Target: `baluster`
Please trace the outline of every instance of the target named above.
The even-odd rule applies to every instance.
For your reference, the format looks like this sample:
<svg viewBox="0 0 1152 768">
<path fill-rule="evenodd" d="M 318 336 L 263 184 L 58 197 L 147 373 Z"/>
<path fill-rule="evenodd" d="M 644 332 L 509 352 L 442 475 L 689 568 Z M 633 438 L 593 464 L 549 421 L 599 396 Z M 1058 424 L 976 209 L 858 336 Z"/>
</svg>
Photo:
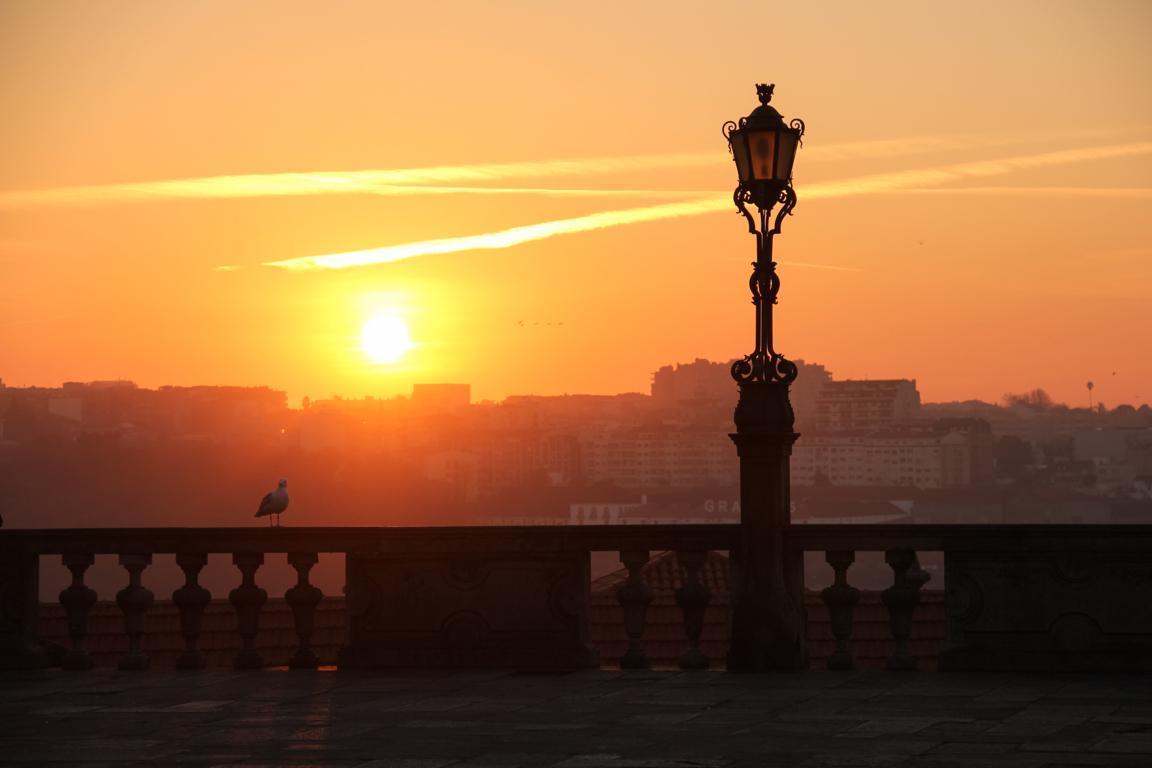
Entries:
<svg viewBox="0 0 1152 768">
<path fill-rule="evenodd" d="M 61 667 L 70 670 L 87 670 L 93 667 L 94 661 L 84 648 L 89 614 L 97 599 L 96 592 L 84 584 L 85 572 L 94 562 L 94 555 L 82 553 L 70 553 L 62 556 L 62 563 L 71 571 L 72 581 L 70 586 L 60 592 L 59 601 L 66 611 L 68 622 L 68 629 L 71 646 L 61 659 Z"/>
<path fill-rule="evenodd" d="M 152 561 L 152 554 L 120 554 L 119 564 L 129 572 L 129 584 L 117 593 L 116 601 L 124 615 L 125 627 L 129 645 L 127 654 L 121 659 L 118 666 L 122 670 L 141 670 L 149 668 L 149 659 L 140 648 L 144 631 L 144 618 L 154 599 L 153 593 L 142 585 L 142 572 Z"/>
<path fill-rule="evenodd" d="M 893 585 L 882 592 L 882 598 L 889 611 L 890 627 L 894 643 L 893 653 L 887 663 L 888 670 L 915 670 L 916 663 L 909 651 L 909 640 L 911 632 L 913 613 L 920 600 L 920 590 L 930 578 L 929 574 L 920 568 L 916 552 L 909 548 L 894 548 L 886 551 L 884 558 L 895 574 Z"/>
<path fill-rule="evenodd" d="M 679 659 L 680 668 L 686 670 L 696 670 L 707 669 L 709 661 L 700 649 L 699 642 L 703 630 L 705 611 L 711 600 L 711 591 L 701 578 L 701 572 L 707 558 L 707 551 L 678 551 L 677 559 L 684 572 L 684 581 L 682 586 L 676 590 L 676 601 L 682 611 L 685 632 L 689 646 Z"/>
<path fill-rule="evenodd" d="M 312 649 L 310 643 L 314 628 L 315 612 L 323 596 L 321 590 L 309 582 L 309 572 L 318 561 L 318 555 L 314 553 L 288 553 L 287 560 L 297 572 L 298 582 L 286 591 L 285 598 L 293 612 L 296 632 L 299 639 L 298 648 L 290 660 L 289 667 L 295 669 L 316 669 L 319 665 L 319 658 Z"/>
<path fill-rule="evenodd" d="M 176 554 L 176 561 L 185 576 L 185 584 L 173 592 L 172 600 L 179 607 L 181 623 L 181 631 L 185 644 L 185 648 L 176 661 L 175 666 L 179 669 L 203 669 L 207 662 L 198 647 L 204 610 L 211 601 L 210 592 L 198 583 L 198 575 L 207 563 L 207 553 L 185 553 Z"/>
<path fill-rule="evenodd" d="M 827 668 L 833 670 L 851 670 L 855 667 L 850 645 L 853 611 L 860 598 L 860 591 L 847 583 L 847 570 L 854 563 L 855 555 L 854 551 L 826 551 L 825 556 L 826 561 L 834 570 L 834 583 L 822 591 L 822 598 L 829 611 L 831 629 L 836 641 L 836 649 L 827 662 Z"/>
<path fill-rule="evenodd" d="M 647 606 L 652 602 L 653 596 L 652 592 L 642 577 L 642 569 L 649 560 L 649 552 L 645 550 L 628 550 L 620 552 L 620 560 L 628 570 L 627 580 L 616 590 L 616 597 L 623 610 L 624 625 L 629 641 L 628 649 L 619 662 L 622 669 L 649 669 L 650 662 L 643 648 L 642 638 L 645 631 Z"/>
<path fill-rule="evenodd" d="M 234 659 L 234 667 L 238 669 L 257 669 L 263 666 L 262 657 L 255 647 L 255 639 L 258 632 L 259 616 L 261 608 L 267 600 L 267 592 L 255 584 L 255 573 L 264 561 L 264 553 L 233 553 L 233 561 L 242 574 L 242 583 L 230 592 L 229 599 L 236 611 L 238 619 L 238 626 L 242 641 L 242 649 Z"/>
</svg>

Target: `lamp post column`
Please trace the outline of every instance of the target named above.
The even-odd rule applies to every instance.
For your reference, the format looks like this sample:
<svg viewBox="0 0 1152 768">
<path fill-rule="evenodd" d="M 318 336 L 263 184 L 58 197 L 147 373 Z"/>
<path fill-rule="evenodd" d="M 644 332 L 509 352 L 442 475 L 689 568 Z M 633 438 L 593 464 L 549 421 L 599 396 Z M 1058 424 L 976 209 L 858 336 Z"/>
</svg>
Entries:
<svg viewBox="0 0 1152 768">
<path fill-rule="evenodd" d="M 806 618 L 803 600 L 803 559 L 801 553 L 792 553 L 785 547 L 785 535 L 790 522 L 790 460 L 793 442 L 800 436 L 794 431 L 794 414 L 789 398 L 789 386 L 797 373 L 794 365 L 771 351 L 771 313 L 779 283 L 771 258 L 765 263 L 759 258 L 752 279 L 753 284 L 767 282 L 772 290 L 754 296 L 764 355 L 762 359 L 774 372 L 782 368 L 785 375 L 740 378 L 740 372 L 757 361 L 746 358 L 732 366 L 739 385 L 739 399 L 735 412 L 736 431 L 730 435 L 737 448 L 740 465 L 741 526 L 737 550 L 732 552 L 731 597 L 731 646 L 726 660 L 729 671 L 752 672 L 806 668 Z M 764 240 L 771 243 L 771 233 Z"/>
<path fill-rule="evenodd" d="M 787 124 L 769 103 L 775 86 L 760 83 L 756 89 L 762 105 L 741 121 L 726 123 L 724 129 L 740 178 L 733 200 L 756 239 L 756 258 L 749 284 L 756 315 L 755 350 L 732 365 L 732 375 L 740 389 L 735 415 L 736 431 L 730 435 L 737 448 L 740 465 L 741 526 L 736 548 L 732 551 L 730 637 L 727 667 L 732 672 L 749 672 L 804 669 L 807 665 L 802 553 L 790 551 L 785 542 L 790 522 L 790 460 L 792 447 L 798 436 L 788 390 L 797 375 L 797 366 L 774 350 L 772 314 L 780 286 L 772 251 L 773 239 L 797 202 L 790 178 L 794 157 L 804 130 L 803 121 L 796 119 Z"/>
</svg>

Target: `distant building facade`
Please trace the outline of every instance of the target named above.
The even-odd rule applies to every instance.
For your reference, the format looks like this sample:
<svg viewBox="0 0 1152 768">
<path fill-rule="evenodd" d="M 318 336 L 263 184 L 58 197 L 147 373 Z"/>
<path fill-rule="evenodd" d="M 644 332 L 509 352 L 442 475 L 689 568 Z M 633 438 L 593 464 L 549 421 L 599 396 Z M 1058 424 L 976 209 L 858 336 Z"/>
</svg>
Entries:
<svg viewBox="0 0 1152 768">
<path fill-rule="evenodd" d="M 423 465 L 424 477 L 451 489 L 459 500 L 471 503 L 478 498 L 480 491 L 480 459 L 474 452 L 457 450 L 443 450 L 429 453 L 424 459 Z"/>
<path fill-rule="evenodd" d="M 653 375 L 651 386 L 651 396 L 654 402 L 661 406 L 674 406 L 695 401 L 716 401 L 733 400 L 737 392 L 736 385 L 729 373 L 730 363 L 714 362 L 698 357 L 693 363 L 661 366 Z"/>
<path fill-rule="evenodd" d="M 915 380 L 895 379 L 891 380 L 829 380 L 824 383 L 815 399 L 815 425 L 819 430 L 862 430 L 883 427 L 896 423 L 911 421 L 919 417 L 921 403 Z"/>
<path fill-rule="evenodd" d="M 731 410 L 738 396 L 738 389 L 730 374 L 733 361 L 720 363 L 698 358 L 691 363 L 663 366 L 653 373 L 651 388 L 652 403 L 658 408 L 705 408 L 718 406 L 726 424 L 731 417 Z M 823 365 L 797 360 L 798 376 L 790 387 L 790 399 L 795 412 L 798 426 L 803 429 L 814 422 L 817 400 L 825 385 L 832 380 L 831 375 Z"/>
<path fill-rule="evenodd" d="M 710 429 L 685 428 L 662 425 L 651 425 L 606 430 L 590 438 L 584 445 L 584 476 L 590 482 L 610 483 L 627 488 L 645 489 L 702 487 L 728 484 L 736 481 L 738 468 L 734 450 L 726 435 Z"/>
<path fill-rule="evenodd" d="M 992 479 L 991 432 L 979 429 L 921 427 L 883 430 L 847 430 L 806 434 L 793 448 L 792 481 L 799 485 L 870 486 L 906 486 L 920 488 L 952 488 L 989 484 Z"/>
<path fill-rule="evenodd" d="M 581 456 L 579 444 L 573 436 L 540 432 L 513 432 L 479 435 L 466 442 L 479 457 L 479 480 L 482 493 L 521 486 L 566 486 L 572 484 L 580 474 Z"/>
<path fill-rule="evenodd" d="M 1077 430 L 1073 436 L 1073 459 L 1077 462 L 1090 463 L 1095 484 L 1100 490 L 1117 492 L 1124 495 L 1148 496 L 1146 489 L 1152 477 L 1152 427 L 1097 427 Z"/>
<path fill-rule="evenodd" d="M 265 387 L 199 386 L 183 387 L 165 386 L 155 390 L 140 388 L 130 381 L 96 381 L 92 382 L 67 382 L 58 388 L 7 388 L 0 399 L 0 418 L 6 422 L 6 437 L 22 442 L 50 436 L 72 439 L 95 435 L 117 435 L 127 440 L 146 440 L 162 438 L 245 441 L 274 439 L 281 434 L 289 417 L 285 393 Z"/>
</svg>

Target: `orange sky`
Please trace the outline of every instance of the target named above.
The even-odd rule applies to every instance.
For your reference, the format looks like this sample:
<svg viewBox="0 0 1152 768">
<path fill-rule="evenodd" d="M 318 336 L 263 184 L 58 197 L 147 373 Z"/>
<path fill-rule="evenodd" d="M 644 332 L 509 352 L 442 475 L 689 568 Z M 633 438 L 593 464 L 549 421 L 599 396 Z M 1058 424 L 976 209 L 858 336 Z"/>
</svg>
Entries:
<svg viewBox="0 0 1152 768">
<path fill-rule="evenodd" d="M 777 347 L 791 357 L 823 362 L 839 377 L 916 377 L 925 399 L 985 398 L 1039 386 L 1078 405 L 1091 378 L 1098 402 L 1152 402 L 1152 215 L 1152 4 L 1144 2 L 790 3 L 537 3 L 72 2 L 0 0 L 0 377 L 13 386 L 120 377 L 144 384 L 268 384 L 299 396 L 402 394 L 416 381 L 468 381 L 479 399 L 511 394 L 647 390 L 650 372 L 668 362 L 748 353 L 753 329 L 745 282 L 754 242 L 725 204 L 735 177 L 719 125 L 755 107 L 754 82 L 776 82 L 775 107 L 809 125 L 795 172 L 800 203 L 776 245 L 782 276 Z M 398 364 L 371 364 L 358 348 L 360 328 L 379 311 L 406 319 L 417 347 Z M 284 269 L 268 263 L 391 247 L 403 260 L 344 269 Z"/>
</svg>

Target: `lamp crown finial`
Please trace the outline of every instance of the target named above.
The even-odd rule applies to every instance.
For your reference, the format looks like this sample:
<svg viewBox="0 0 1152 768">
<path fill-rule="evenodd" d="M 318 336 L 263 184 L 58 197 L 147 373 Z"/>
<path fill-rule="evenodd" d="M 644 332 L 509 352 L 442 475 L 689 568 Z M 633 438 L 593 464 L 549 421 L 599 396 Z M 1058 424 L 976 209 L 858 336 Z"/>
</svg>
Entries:
<svg viewBox="0 0 1152 768">
<path fill-rule="evenodd" d="M 767 105 L 771 100 L 774 92 L 775 84 L 769 84 L 759 83 L 756 85 L 757 95 L 760 101 L 761 105 Z"/>
</svg>

